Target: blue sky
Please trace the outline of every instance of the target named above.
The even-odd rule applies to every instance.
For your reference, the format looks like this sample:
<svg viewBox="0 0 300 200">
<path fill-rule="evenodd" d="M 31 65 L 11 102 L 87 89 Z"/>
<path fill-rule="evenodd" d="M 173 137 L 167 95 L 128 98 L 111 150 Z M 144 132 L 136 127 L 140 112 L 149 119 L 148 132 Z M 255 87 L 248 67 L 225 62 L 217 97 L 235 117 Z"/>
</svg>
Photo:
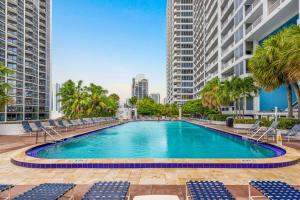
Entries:
<svg viewBox="0 0 300 200">
<path fill-rule="evenodd" d="M 139 73 L 144 73 L 150 82 L 149 88 L 150 92 L 158 92 L 165 96 L 165 90 L 166 80 L 165 76 L 166 50 L 166 0 L 53 0 L 53 35 L 52 39 L 53 45 L 53 82 L 61 83 L 69 79 L 78 80 L 83 80 L 86 84 L 93 82 L 101 85 L 110 91 L 118 93 L 123 100 L 131 95 L 131 78 Z"/>
</svg>

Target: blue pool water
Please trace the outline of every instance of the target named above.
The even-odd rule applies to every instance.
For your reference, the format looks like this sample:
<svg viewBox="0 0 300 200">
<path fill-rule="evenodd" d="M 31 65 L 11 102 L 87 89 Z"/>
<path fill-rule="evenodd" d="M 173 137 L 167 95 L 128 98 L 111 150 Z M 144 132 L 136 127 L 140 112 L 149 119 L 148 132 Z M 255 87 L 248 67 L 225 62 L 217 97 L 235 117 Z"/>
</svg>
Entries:
<svg viewBox="0 0 300 200">
<path fill-rule="evenodd" d="M 38 151 L 37 156 L 44 158 L 84 159 L 95 158 L 185 158 L 261 158 L 274 157 L 275 153 L 273 150 L 238 138 L 185 122 L 130 122 L 122 125 L 88 134 L 77 138 L 71 139 L 61 143 L 47 147 Z"/>
</svg>

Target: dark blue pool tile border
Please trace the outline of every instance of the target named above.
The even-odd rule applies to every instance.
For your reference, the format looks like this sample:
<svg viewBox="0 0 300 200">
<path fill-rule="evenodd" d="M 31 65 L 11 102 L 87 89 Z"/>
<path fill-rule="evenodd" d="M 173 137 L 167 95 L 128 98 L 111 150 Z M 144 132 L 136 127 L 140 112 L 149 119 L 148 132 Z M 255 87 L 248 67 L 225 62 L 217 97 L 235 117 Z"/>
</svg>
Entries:
<svg viewBox="0 0 300 200">
<path fill-rule="evenodd" d="M 44 164 L 31 163 L 18 161 L 14 159 L 10 159 L 12 163 L 18 166 L 29 168 L 92 168 L 99 168 L 103 169 L 108 168 L 278 168 L 290 166 L 299 163 L 300 159 L 288 162 L 276 163 L 78 163 Z M 286 151 L 283 149 L 274 145 L 266 143 L 257 143 L 253 140 L 247 139 L 248 142 L 256 144 L 272 150 L 274 153 L 273 157 L 277 157 L 286 154 Z M 43 144 L 28 150 L 26 153 L 29 156 L 39 158 L 37 153 L 45 148 L 56 144 L 48 143 L 47 144 Z M 224 134 L 230 137 L 238 138 L 245 141 L 245 138 L 239 135 L 204 126 L 194 123 L 188 121 L 184 121 L 186 122 L 204 128 L 210 129 L 217 132 Z M 118 124 L 107 127 L 102 128 L 95 130 L 89 131 L 82 134 L 67 138 L 62 141 L 70 140 L 102 130 L 121 125 L 122 124 Z"/>
<path fill-rule="evenodd" d="M 94 168 L 105 169 L 109 168 L 111 169 L 116 168 L 120 169 L 143 168 L 261 168 L 278 168 L 287 167 L 299 163 L 300 159 L 294 161 L 279 163 L 66 163 L 54 164 L 56 163 L 49 164 L 33 163 L 21 162 L 11 158 L 11 162 L 15 165 L 22 167 L 29 168 L 38 168 L 42 169 L 55 168 L 59 169 L 66 168 L 64 169 L 71 168 Z"/>
</svg>

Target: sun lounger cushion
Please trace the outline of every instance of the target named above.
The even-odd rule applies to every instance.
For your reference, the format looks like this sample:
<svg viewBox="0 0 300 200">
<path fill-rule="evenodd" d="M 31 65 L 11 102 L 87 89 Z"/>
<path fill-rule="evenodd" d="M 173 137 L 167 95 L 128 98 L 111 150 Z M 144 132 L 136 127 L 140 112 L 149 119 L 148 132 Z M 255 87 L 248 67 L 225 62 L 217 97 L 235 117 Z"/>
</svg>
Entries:
<svg viewBox="0 0 300 200">
<path fill-rule="evenodd" d="M 129 189 L 130 183 L 128 182 L 98 182 L 93 185 L 85 195 L 84 194 L 83 200 L 125 200 Z"/>
<path fill-rule="evenodd" d="M 271 200 L 277 200 L 288 199 L 292 200 L 296 199 L 300 199 L 300 191 L 288 184 L 280 181 L 251 181 L 250 184 L 252 186 L 260 192 Z"/>
<path fill-rule="evenodd" d="M 215 199 L 222 200 L 234 200 L 234 198 L 232 195 L 224 185 L 223 183 L 216 181 L 190 181 L 186 183 L 189 194 L 192 200 L 217 200 Z"/>
<path fill-rule="evenodd" d="M 26 192 L 14 198 L 14 200 L 29 200 L 27 199 L 34 200 L 56 200 L 60 198 L 66 194 L 68 192 L 75 187 L 75 184 L 52 183 L 51 183 L 45 183 L 47 184 L 42 184 L 37 186 Z"/>
<path fill-rule="evenodd" d="M 13 185 L 0 184 L 0 192 L 3 192 L 13 187 Z"/>
</svg>

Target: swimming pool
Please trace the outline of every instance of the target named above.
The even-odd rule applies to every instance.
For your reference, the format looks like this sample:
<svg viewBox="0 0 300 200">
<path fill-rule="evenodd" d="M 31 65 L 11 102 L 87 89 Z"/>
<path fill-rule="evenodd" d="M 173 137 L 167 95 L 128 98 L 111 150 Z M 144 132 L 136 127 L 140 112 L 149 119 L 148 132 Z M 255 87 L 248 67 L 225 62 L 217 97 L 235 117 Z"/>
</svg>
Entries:
<svg viewBox="0 0 300 200">
<path fill-rule="evenodd" d="M 51 159 L 115 159 L 138 158 L 193 159 L 214 159 L 218 158 L 227 159 L 237 158 L 242 159 L 250 159 L 269 158 L 277 156 L 284 153 L 277 152 L 272 148 L 267 145 L 258 144 L 248 140 L 245 140 L 239 137 L 182 121 L 169 122 L 167 121 L 153 121 L 149 122 L 132 122 L 106 129 L 98 131 L 78 137 L 72 138 L 60 143 L 48 145 L 34 150 L 34 156 L 30 150 L 28 154 L 35 157 Z"/>
</svg>

